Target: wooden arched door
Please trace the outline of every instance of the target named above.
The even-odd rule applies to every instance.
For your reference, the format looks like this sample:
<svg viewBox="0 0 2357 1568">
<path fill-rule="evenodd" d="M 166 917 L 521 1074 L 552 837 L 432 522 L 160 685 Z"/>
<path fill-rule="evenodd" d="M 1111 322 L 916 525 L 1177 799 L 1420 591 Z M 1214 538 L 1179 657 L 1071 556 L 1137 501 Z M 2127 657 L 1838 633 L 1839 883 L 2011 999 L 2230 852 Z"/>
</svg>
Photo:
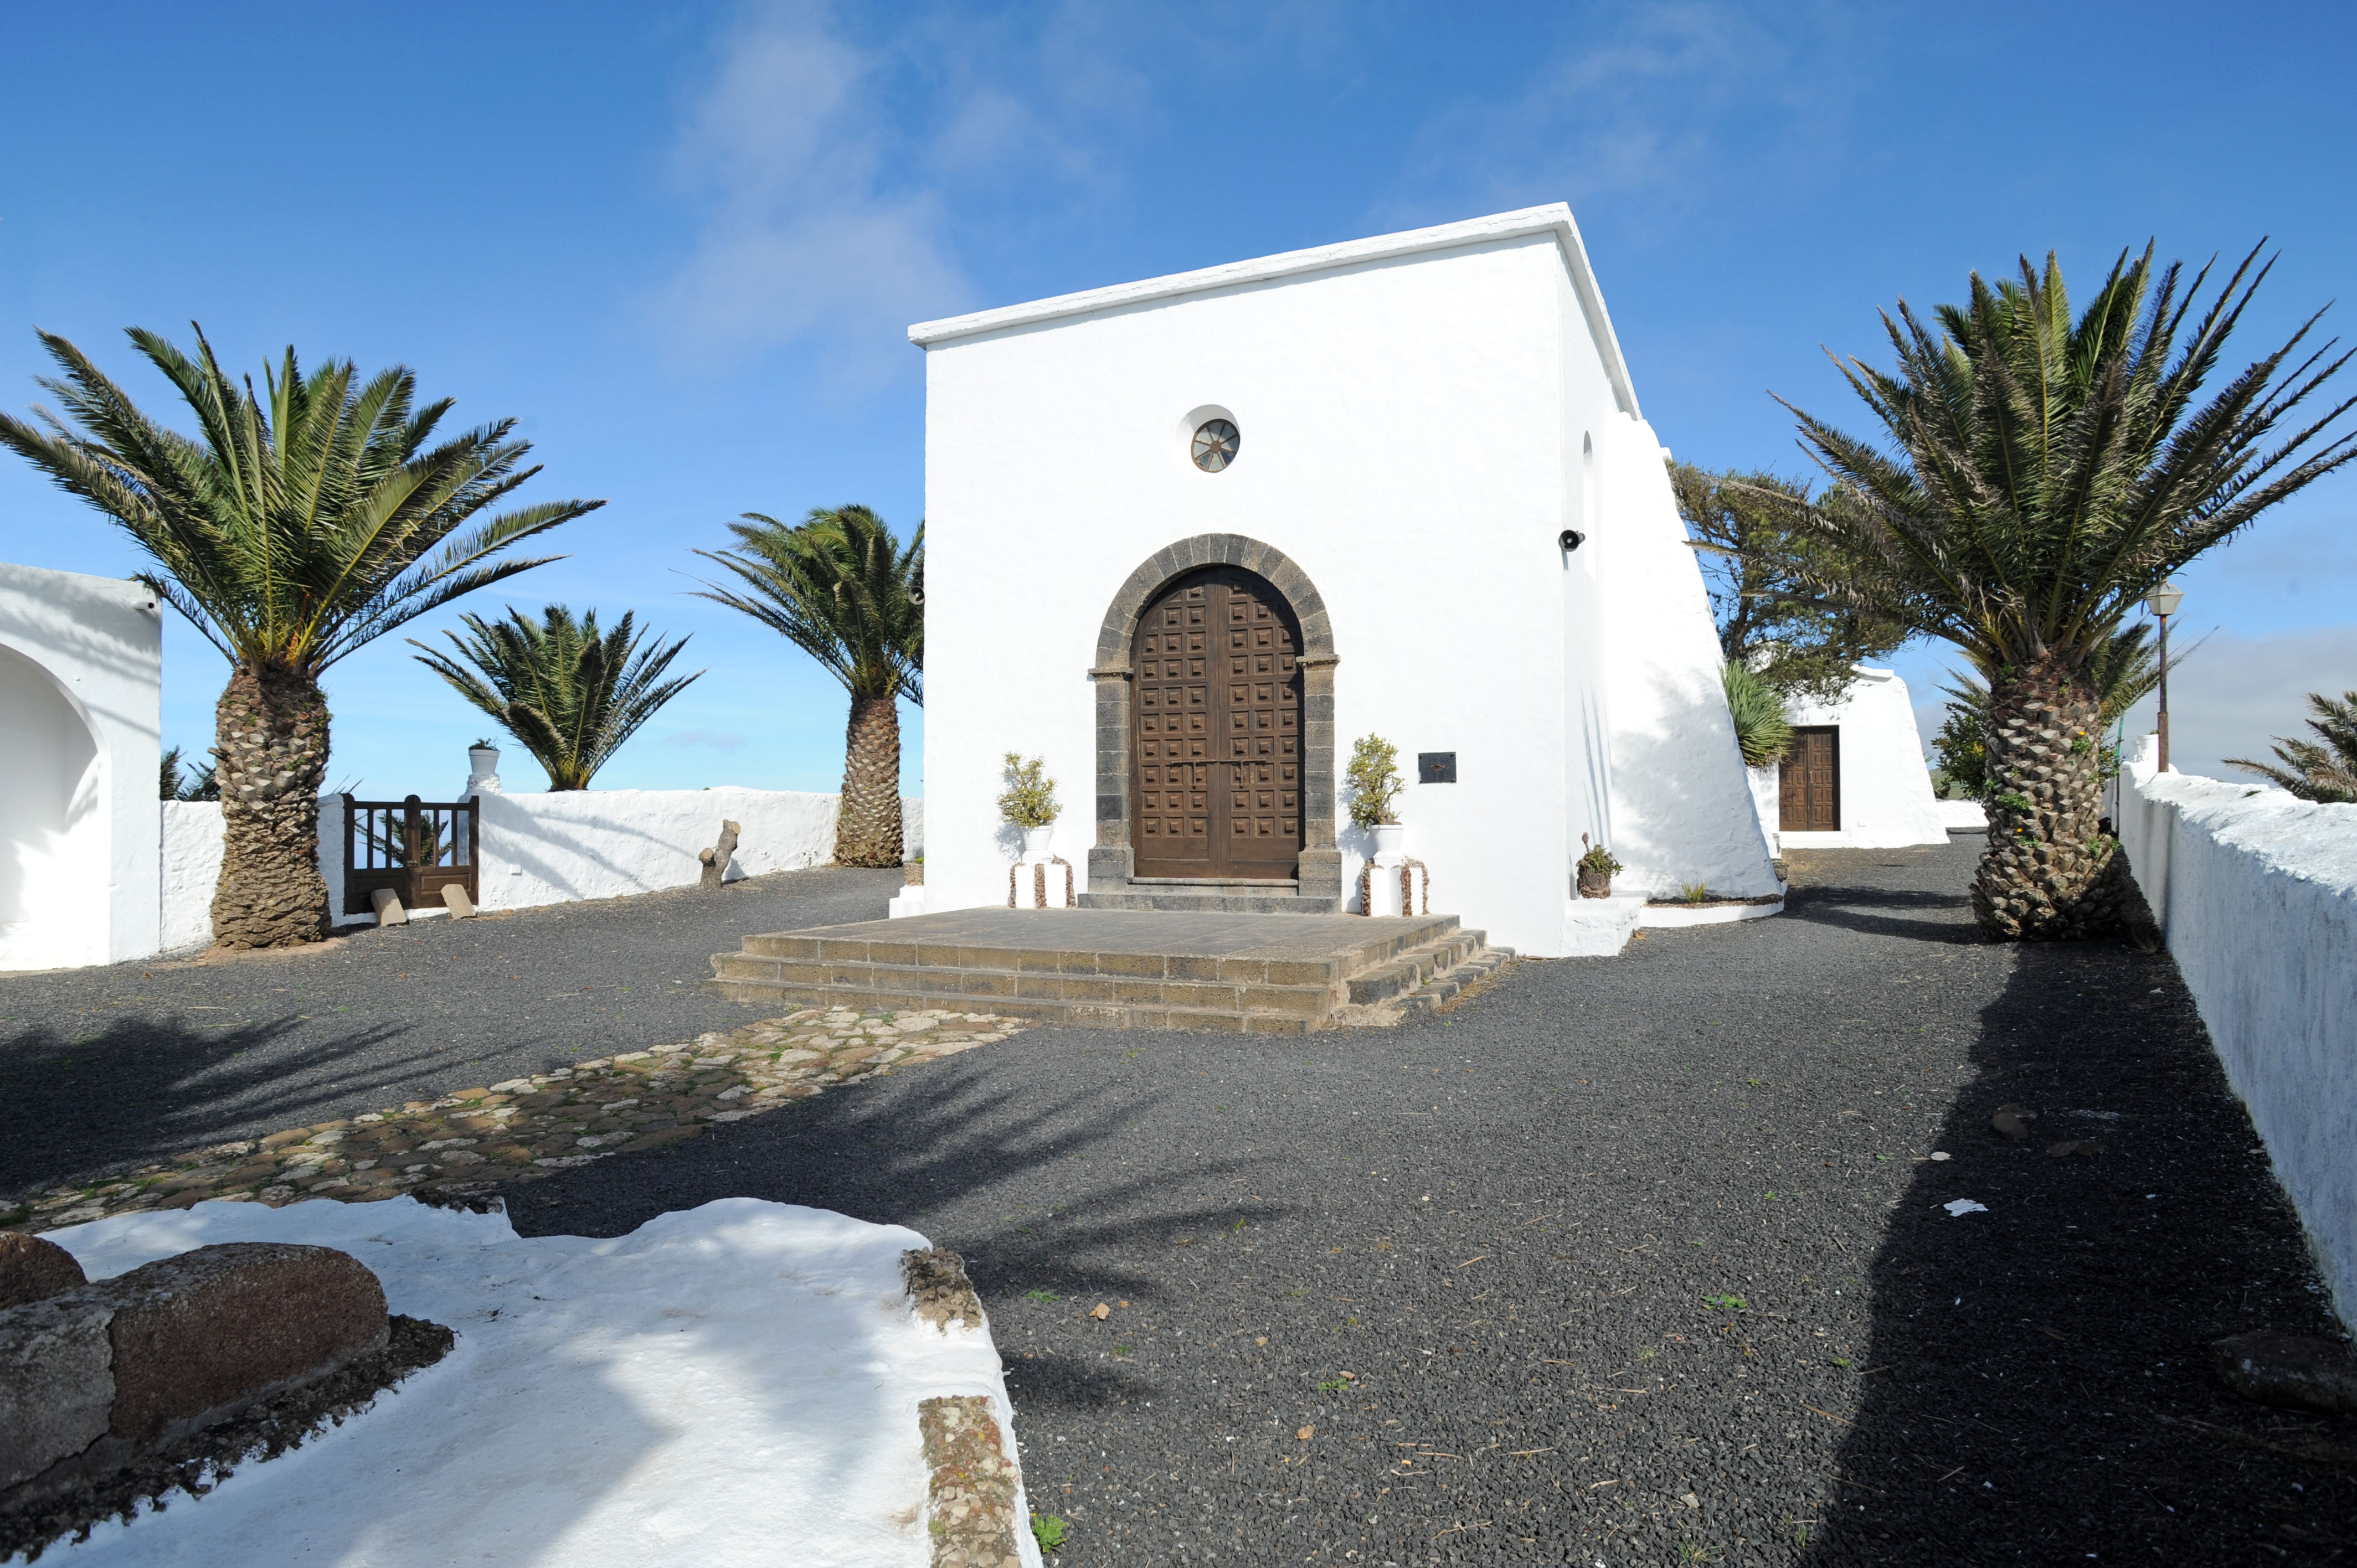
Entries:
<svg viewBox="0 0 2357 1568">
<path fill-rule="evenodd" d="M 1240 568 L 1222 565 L 1180 577 L 1155 598 L 1141 618 L 1134 653 L 1135 876 L 1233 881 L 1295 879 L 1302 840 L 1299 632 L 1290 607 L 1268 581 Z"/>
</svg>

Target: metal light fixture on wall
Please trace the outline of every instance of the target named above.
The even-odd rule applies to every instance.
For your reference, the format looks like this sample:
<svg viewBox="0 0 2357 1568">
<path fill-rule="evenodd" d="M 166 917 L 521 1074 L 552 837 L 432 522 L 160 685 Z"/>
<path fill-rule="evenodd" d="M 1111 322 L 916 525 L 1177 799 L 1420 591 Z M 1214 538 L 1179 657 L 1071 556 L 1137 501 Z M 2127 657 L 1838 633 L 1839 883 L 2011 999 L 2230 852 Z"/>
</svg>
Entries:
<svg viewBox="0 0 2357 1568">
<path fill-rule="evenodd" d="M 2148 593 L 2145 603 L 2158 622 L 2158 713 L 2157 719 L 2158 770 L 2165 773 L 2170 769 L 2170 742 L 2168 690 L 2168 639 L 2169 618 L 2176 613 L 2184 596 L 2170 582 L 2165 582 Z"/>
<path fill-rule="evenodd" d="M 1576 551 L 1585 540 L 1585 534 L 1577 530 L 1566 529 L 1561 532 L 1558 541 L 1559 546 L 1566 553 Z"/>
</svg>

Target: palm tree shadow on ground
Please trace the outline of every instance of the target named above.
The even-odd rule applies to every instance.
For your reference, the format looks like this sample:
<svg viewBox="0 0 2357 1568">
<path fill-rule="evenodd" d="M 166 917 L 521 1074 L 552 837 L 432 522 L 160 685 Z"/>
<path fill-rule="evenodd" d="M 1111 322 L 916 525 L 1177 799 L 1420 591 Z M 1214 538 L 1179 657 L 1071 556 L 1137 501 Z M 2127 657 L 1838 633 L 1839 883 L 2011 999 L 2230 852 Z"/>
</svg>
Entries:
<svg viewBox="0 0 2357 1568">
<path fill-rule="evenodd" d="M 1831 1563 L 2166 1560 L 2178 1563 L 2247 1561 L 2255 1541 L 2276 1551 L 2343 1535 L 2357 1512 L 2357 1477 L 2247 1444 L 2326 1440 L 2357 1455 L 2357 1420 L 2321 1421 L 2263 1410 L 2231 1396 L 2211 1370 L 2208 1342 L 2260 1326 L 2334 1333 L 2297 1226 L 2171 961 L 2113 943 L 2023 944 L 2005 992 L 1983 1012 L 1972 1065 L 1978 1070 L 1930 1145 L 1952 1157 L 1921 1162 L 1866 1273 L 1873 1323 L 1845 1440 L 1806 1561 Z M 2037 1112 L 2026 1139 L 2009 1140 L 1991 1124 L 2005 1105 Z M 1987 1209 L 1952 1217 L 1943 1206 L 1963 1197 Z"/>
<path fill-rule="evenodd" d="M 522 1234 L 624 1235 L 660 1214 L 740 1196 L 834 1210 L 877 1223 L 901 1224 L 961 1252 L 983 1297 L 1042 1290 L 1063 1297 L 1152 1296 L 1165 1285 L 1135 1271 L 1135 1243 L 1143 1237 L 1162 1248 L 1235 1226 L 1236 1207 L 1167 1201 L 1159 1178 L 1140 1175 L 1095 1188 L 1080 1214 L 1011 1213 L 979 1235 L 939 1231 L 934 1218 L 943 1201 L 1018 1185 L 1037 1171 L 1120 1141 L 1125 1122 L 1146 1115 L 1159 1095 L 1104 1114 L 1104 1089 L 1075 1092 L 1051 1106 L 994 1086 L 987 1064 L 966 1058 L 932 1062 L 918 1072 L 813 1098 L 657 1151 L 614 1158 L 502 1189 L 512 1222 Z M 1024 1401 L 1094 1408 L 1157 1396 L 1159 1386 L 1143 1369 L 1116 1363 L 1103 1368 L 1047 1357 L 1026 1367 Z M 1207 1180 L 1254 1170 L 1274 1155 L 1209 1158 L 1195 1174 Z M 1246 1211 L 1254 1225 L 1275 1223 L 1288 1206 L 1265 1201 Z M 1002 1129 L 1014 1121 L 1070 1131 L 1008 1137 Z"/>
<path fill-rule="evenodd" d="M 304 1030 L 307 1021 L 291 1013 L 216 1030 L 139 1018 L 119 1019 L 91 1034 L 69 1036 L 46 1026 L 11 1036 L 0 1063 L 0 1197 L 71 1180 L 94 1178 L 188 1153 L 219 1139 L 222 1124 L 231 1122 L 272 1131 L 306 1124 L 359 1087 L 398 1101 L 409 1088 L 404 1065 L 378 1066 L 339 1080 L 306 1079 L 299 1087 L 285 1082 L 285 1060 L 264 1050 Z M 361 1030 L 306 1049 L 310 1065 L 361 1060 L 411 1030 L 401 1024 Z M 414 1062 L 433 1057 L 433 1047 L 420 1044 Z"/>
</svg>

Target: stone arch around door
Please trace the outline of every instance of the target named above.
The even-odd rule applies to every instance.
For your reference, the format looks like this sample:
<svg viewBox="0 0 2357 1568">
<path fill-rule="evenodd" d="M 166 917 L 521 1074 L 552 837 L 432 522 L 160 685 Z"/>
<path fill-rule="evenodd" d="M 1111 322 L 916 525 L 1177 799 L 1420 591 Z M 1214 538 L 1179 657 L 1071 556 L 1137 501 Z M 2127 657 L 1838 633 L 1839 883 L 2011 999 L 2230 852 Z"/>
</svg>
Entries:
<svg viewBox="0 0 2357 1568">
<path fill-rule="evenodd" d="M 1302 846 L 1298 858 L 1299 895 L 1340 903 L 1340 854 L 1335 844 L 1334 677 L 1338 661 L 1328 608 L 1308 575 L 1279 550 L 1257 541 L 1233 534 L 1204 534 L 1172 543 L 1138 566 L 1116 591 L 1103 620 L 1091 674 L 1096 692 L 1096 843 L 1089 854 L 1089 885 L 1092 892 L 1120 892 L 1134 874 L 1135 673 L 1132 656 L 1144 612 L 1176 580 L 1208 567 L 1233 566 L 1259 576 L 1281 596 L 1298 629 L 1297 666 L 1302 673 L 1300 724 Z"/>
</svg>

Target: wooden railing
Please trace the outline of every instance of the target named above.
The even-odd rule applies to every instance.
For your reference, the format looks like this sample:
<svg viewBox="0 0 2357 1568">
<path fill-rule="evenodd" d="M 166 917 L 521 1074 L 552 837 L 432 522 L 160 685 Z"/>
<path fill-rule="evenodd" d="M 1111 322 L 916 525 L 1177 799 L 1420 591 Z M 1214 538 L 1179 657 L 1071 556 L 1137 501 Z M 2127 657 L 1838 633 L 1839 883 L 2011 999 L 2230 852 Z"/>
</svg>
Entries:
<svg viewBox="0 0 2357 1568">
<path fill-rule="evenodd" d="M 441 888 L 455 885 L 462 887 L 471 902 L 479 900 L 479 809 L 476 800 L 428 804 L 414 794 L 400 801 L 361 801 L 348 794 L 341 797 L 344 808 L 344 914 L 363 915 L 373 912 L 372 894 L 379 888 L 393 888 L 407 909 L 442 907 Z"/>
</svg>

